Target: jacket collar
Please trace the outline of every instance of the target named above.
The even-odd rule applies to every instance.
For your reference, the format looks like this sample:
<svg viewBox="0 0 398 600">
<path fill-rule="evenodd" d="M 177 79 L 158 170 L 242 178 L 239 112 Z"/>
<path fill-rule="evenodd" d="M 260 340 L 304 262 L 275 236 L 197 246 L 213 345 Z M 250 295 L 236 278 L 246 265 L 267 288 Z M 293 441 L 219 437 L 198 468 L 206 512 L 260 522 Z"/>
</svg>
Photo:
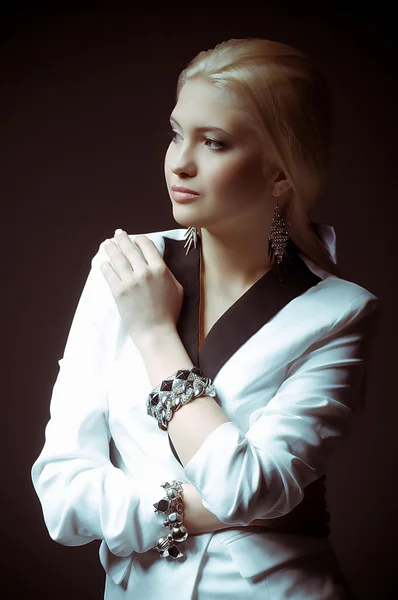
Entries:
<svg viewBox="0 0 398 600">
<path fill-rule="evenodd" d="M 279 277 L 273 268 L 262 276 L 219 318 L 209 332 L 199 351 L 200 252 L 200 236 L 196 248 L 192 247 L 187 256 L 184 246 L 186 240 L 164 237 L 165 247 L 163 258 L 168 267 L 184 288 L 184 297 L 177 325 L 177 331 L 194 365 L 199 367 L 205 375 L 213 381 L 220 370 L 227 361 L 246 341 L 278 312 L 292 300 L 320 282 L 321 278 L 309 268 L 301 255 L 297 246 L 289 239 L 286 248 L 287 260 L 283 260 L 284 268 Z M 312 223 L 316 232 L 326 245 L 335 263 L 336 261 L 335 234 L 333 227 L 319 223 Z M 169 436 L 169 444 L 176 459 L 182 464 Z"/>
<path fill-rule="evenodd" d="M 204 375 L 214 380 L 217 374 L 229 358 L 257 331 L 288 303 L 321 281 L 321 277 L 311 271 L 301 257 L 296 245 L 290 239 L 287 246 L 287 260 L 282 261 L 285 266 L 280 276 L 272 269 L 259 278 L 215 323 L 209 332 L 199 350 L 200 255 L 200 236 L 195 250 L 194 246 L 186 256 L 185 240 L 177 240 L 165 237 L 164 261 L 184 288 L 184 296 L 177 326 L 178 333 L 193 363 L 203 371 Z"/>
</svg>

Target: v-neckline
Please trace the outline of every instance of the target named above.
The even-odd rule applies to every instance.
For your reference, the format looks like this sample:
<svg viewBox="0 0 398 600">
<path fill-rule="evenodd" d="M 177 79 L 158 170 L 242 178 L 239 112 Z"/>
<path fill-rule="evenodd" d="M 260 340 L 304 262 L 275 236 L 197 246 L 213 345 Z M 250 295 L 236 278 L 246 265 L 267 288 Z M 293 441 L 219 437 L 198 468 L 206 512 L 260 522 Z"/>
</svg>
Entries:
<svg viewBox="0 0 398 600">
<path fill-rule="evenodd" d="M 321 279 L 310 270 L 300 256 L 294 243 L 289 239 L 286 249 L 288 257 L 279 277 L 273 268 L 269 270 L 241 295 L 214 323 L 199 348 L 200 261 L 200 248 L 198 244 L 186 255 L 184 239 L 175 239 L 165 236 L 164 262 L 184 288 L 184 297 L 179 317 L 176 324 L 179 336 L 194 364 L 213 379 L 226 361 L 278 311 L 298 295 L 304 292 L 310 287 L 317 284 Z M 198 235 L 199 245 L 201 240 Z"/>
<path fill-rule="evenodd" d="M 208 377 L 213 381 L 226 362 L 255 334 L 272 318 L 292 300 L 320 282 L 321 278 L 310 270 L 300 256 L 296 245 L 289 239 L 286 250 L 289 257 L 280 279 L 273 268 L 269 270 L 241 295 L 215 322 L 199 348 L 199 314 L 201 273 L 200 266 L 200 247 L 185 253 L 184 240 L 177 240 L 165 236 L 164 262 L 184 287 L 184 297 L 177 324 L 177 331 L 184 346 L 193 363 Z M 169 443 L 174 456 L 182 464 L 179 458 L 169 437 Z"/>
<path fill-rule="evenodd" d="M 197 352 L 198 356 L 201 354 L 202 350 L 210 335 L 215 335 L 213 330 L 216 330 L 223 325 L 224 320 L 228 318 L 230 313 L 239 310 L 239 308 L 251 294 L 255 294 L 257 286 L 259 286 L 267 276 L 272 277 L 277 275 L 273 267 L 267 271 L 261 276 L 240 295 L 218 318 L 213 324 L 203 339 L 201 337 L 204 322 L 203 301 L 204 292 L 203 281 L 203 265 L 202 242 L 199 234 L 197 237 L 198 246 L 197 250 L 198 254 L 199 271 L 198 278 L 198 293 L 199 297 L 198 304 L 197 327 Z M 294 249 L 291 243 L 290 250 Z"/>
</svg>

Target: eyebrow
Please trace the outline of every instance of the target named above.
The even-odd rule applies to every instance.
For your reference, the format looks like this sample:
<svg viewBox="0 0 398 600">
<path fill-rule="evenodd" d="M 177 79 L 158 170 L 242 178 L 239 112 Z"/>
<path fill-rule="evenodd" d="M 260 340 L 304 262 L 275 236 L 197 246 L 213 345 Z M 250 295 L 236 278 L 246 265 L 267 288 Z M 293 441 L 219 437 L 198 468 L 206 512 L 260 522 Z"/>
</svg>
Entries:
<svg viewBox="0 0 398 600">
<path fill-rule="evenodd" d="M 230 133 L 218 127 L 210 125 L 206 125 L 204 126 L 198 127 L 197 126 L 196 131 L 200 132 L 213 131 L 219 131 L 224 133 L 228 135 L 229 136 L 234 137 Z M 171 115 L 170 114 L 169 120 L 170 118 L 170 122 L 174 122 L 178 127 L 181 127 L 177 120 Z"/>
</svg>

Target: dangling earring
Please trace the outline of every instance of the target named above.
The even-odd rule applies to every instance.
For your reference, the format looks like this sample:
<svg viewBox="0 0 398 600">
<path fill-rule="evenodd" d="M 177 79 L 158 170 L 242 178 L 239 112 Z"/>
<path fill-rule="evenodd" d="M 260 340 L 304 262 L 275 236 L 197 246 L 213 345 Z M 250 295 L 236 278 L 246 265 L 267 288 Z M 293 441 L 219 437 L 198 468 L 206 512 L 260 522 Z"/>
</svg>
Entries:
<svg viewBox="0 0 398 600">
<path fill-rule="evenodd" d="M 197 237 L 199 233 L 198 229 L 195 227 L 189 227 L 185 233 L 184 236 L 186 238 L 186 242 L 184 245 L 184 249 L 187 245 L 188 247 L 186 252 L 186 256 L 188 254 L 192 246 L 192 244 L 196 250 L 197 244 Z"/>
<path fill-rule="evenodd" d="M 271 261 L 275 254 L 275 258 L 274 269 L 280 279 L 281 264 L 285 254 L 285 248 L 289 237 L 283 217 L 278 208 L 278 198 L 276 195 L 276 204 L 269 234 L 268 255 Z"/>
</svg>

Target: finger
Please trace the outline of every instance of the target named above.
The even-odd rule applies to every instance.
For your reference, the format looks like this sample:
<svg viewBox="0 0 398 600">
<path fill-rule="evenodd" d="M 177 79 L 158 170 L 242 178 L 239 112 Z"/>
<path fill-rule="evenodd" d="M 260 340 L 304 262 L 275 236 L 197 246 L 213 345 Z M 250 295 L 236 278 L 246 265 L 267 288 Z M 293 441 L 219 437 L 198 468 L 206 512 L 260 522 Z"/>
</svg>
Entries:
<svg viewBox="0 0 398 600">
<path fill-rule="evenodd" d="M 116 243 L 112 238 L 104 243 L 104 248 L 106 252 L 110 259 L 111 265 L 121 281 L 126 281 L 130 279 L 133 275 L 133 271 L 132 266 L 122 250 Z"/>
<path fill-rule="evenodd" d="M 105 261 L 100 264 L 100 269 L 106 280 L 114 296 L 118 294 L 120 290 L 121 280 L 118 275 L 115 271 L 110 262 Z"/>
<path fill-rule="evenodd" d="M 154 268 L 158 268 L 160 269 L 166 267 L 164 260 L 159 251 L 155 243 L 151 239 L 144 235 L 140 235 L 135 238 L 135 242 L 144 254 L 148 264 L 149 265 Z"/>
<path fill-rule="evenodd" d="M 132 268 L 136 275 L 142 272 L 148 268 L 148 264 L 147 259 L 142 249 L 138 247 L 135 242 L 137 238 L 133 242 L 128 234 L 123 230 L 119 229 L 115 231 L 115 239 L 117 243 L 121 250 L 128 260 Z"/>
</svg>

